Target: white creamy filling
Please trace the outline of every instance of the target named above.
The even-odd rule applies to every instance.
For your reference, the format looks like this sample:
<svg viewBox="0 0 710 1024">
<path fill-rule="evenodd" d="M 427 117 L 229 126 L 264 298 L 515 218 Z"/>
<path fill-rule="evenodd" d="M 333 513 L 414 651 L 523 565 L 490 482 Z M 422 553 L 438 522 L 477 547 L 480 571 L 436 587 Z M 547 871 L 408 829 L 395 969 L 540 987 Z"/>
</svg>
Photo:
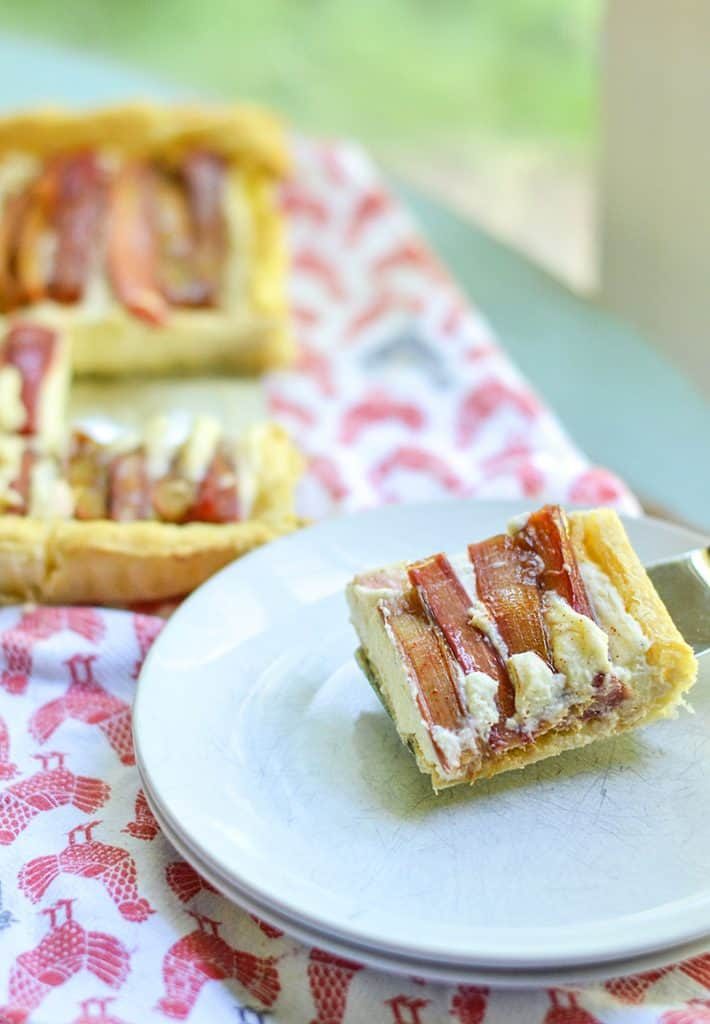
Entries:
<svg viewBox="0 0 710 1024">
<path fill-rule="evenodd" d="M 233 454 L 237 480 L 240 514 L 240 519 L 249 519 L 259 491 L 259 475 L 262 464 L 262 456 L 264 437 L 264 427 L 256 426 L 251 428 L 239 439 L 235 442 Z"/>
<path fill-rule="evenodd" d="M 183 475 L 192 482 L 197 483 L 201 482 L 206 474 L 214 455 L 221 436 L 221 427 L 219 422 L 216 418 L 208 416 L 200 416 L 196 419 L 190 435 L 182 447 L 180 454 L 180 468 Z"/>
<path fill-rule="evenodd" d="M 565 699 L 566 677 L 561 673 L 555 673 L 534 651 L 513 654 L 507 661 L 507 666 L 515 691 L 516 722 L 532 732 L 543 721 L 549 724 L 559 721 L 567 711 L 568 703 Z"/>
<path fill-rule="evenodd" d="M 0 431 L 11 433 L 21 430 L 25 424 L 27 417 L 27 413 L 22 398 L 22 375 L 16 366 L 3 366 L 0 370 Z"/>
<path fill-rule="evenodd" d="M 650 646 L 650 642 L 637 621 L 626 610 L 621 596 L 609 578 L 596 564 L 580 560 L 579 567 L 595 616 L 608 636 L 610 660 L 614 663 L 616 676 L 631 675 L 646 668 L 646 654 Z"/>
<path fill-rule="evenodd" d="M 450 563 L 466 592 L 471 605 L 470 611 L 469 622 L 487 636 L 502 658 L 506 658 L 508 653 L 506 645 L 495 623 L 486 606 L 480 599 L 478 593 L 475 570 L 467 552 L 446 557 Z"/>
<path fill-rule="evenodd" d="M 45 519 L 67 519 L 72 517 L 74 509 L 74 503 L 72 490 L 68 483 L 60 477 L 58 466 L 53 459 L 39 459 L 32 468 L 30 488 L 29 515 L 34 518 Z"/>
<path fill-rule="evenodd" d="M 144 442 L 146 457 L 146 466 L 148 475 L 151 480 L 158 480 L 167 475 L 170 469 L 175 450 L 175 445 L 170 436 L 170 424 L 168 418 L 164 416 L 156 416 L 149 420 L 144 429 Z"/>
<path fill-rule="evenodd" d="M 543 598 L 543 608 L 551 643 L 554 663 L 566 677 L 566 689 L 576 700 L 585 701 L 593 697 L 593 681 L 598 676 L 612 674 L 613 668 L 609 655 L 609 640 L 607 634 L 591 619 L 576 612 L 567 602 L 554 592 L 547 592 Z"/>
<path fill-rule="evenodd" d="M 463 751 L 462 735 L 458 732 L 454 732 L 439 725 L 434 725 L 431 729 L 431 733 L 433 741 L 445 757 L 449 769 L 455 770 L 460 766 L 461 758 Z"/>
<path fill-rule="evenodd" d="M 483 672 L 476 671 L 463 675 L 462 681 L 467 710 L 472 719 L 472 728 L 474 733 L 487 740 L 491 730 L 498 720 L 499 716 L 499 711 L 496 698 L 498 686 L 495 680 Z"/>
</svg>

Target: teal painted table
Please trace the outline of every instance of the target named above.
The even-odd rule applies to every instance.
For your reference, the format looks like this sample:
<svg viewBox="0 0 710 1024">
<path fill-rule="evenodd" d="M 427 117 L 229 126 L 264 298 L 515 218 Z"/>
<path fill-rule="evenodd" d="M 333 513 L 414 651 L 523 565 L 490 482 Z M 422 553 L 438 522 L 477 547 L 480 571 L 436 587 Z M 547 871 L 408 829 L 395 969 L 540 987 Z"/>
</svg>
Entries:
<svg viewBox="0 0 710 1024">
<path fill-rule="evenodd" d="M 710 434 L 710 408 L 687 379 L 637 333 L 588 302 L 578 298 L 531 263 L 403 182 L 395 183 L 399 193 L 412 208 L 429 240 L 470 296 L 485 313 L 505 348 L 560 418 L 570 434 L 593 461 L 608 466 L 624 477 L 642 498 L 710 531 L 710 474 L 707 469 Z M 0 106 L 7 108 L 49 101 L 88 105 L 141 95 L 175 98 L 185 90 L 102 60 L 0 35 Z"/>
</svg>

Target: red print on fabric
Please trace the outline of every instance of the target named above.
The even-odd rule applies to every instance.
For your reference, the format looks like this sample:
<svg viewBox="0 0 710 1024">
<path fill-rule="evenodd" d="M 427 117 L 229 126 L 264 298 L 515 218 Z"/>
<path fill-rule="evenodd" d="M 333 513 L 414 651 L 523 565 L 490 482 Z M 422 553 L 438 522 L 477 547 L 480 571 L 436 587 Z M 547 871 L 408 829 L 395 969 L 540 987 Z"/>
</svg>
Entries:
<svg viewBox="0 0 710 1024">
<path fill-rule="evenodd" d="M 317 1015 L 310 1024 L 342 1024 L 347 1005 L 348 991 L 355 973 L 362 969 L 362 965 L 315 948 L 311 950 L 307 972 L 309 984 Z"/>
<path fill-rule="evenodd" d="M 281 207 L 287 215 L 295 216 L 316 226 L 321 227 L 328 223 L 330 214 L 327 204 L 318 199 L 312 192 L 302 188 L 296 182 L 290 181 L 281 191 Z"/>
<path fill-rule="evenodd" d="M 0 683 L 8 692 L 15 694 L 24 693 L 32 668 L 32 654 L 34 645 L 39 641 L 47 639 L 67 629 L 93 643 L 99 643 L 104 633 L 104 624 L 97 611 L 87 608 L 64 608 L 42 607 L 24 613 L 16 625 L 4 632 L 0 641 L 5 663 Z"/>
<path fill-rule="evenodd" d="M 492 378 L 480 383 L 464 397 L 458 411 L 456 427 L 456 442 L 459 447 L 464 448 L 469 446 L 477 436 L 486 421 L 503 407 L 510 408 L 527 421 L 531 421 L 538 415 L 540 408 L 538 401 L 531 395 L 514 388 L 499 380 Z"/>
<path fill-rule="evenodd" d="M 392 271 L 409 270 L 417 270 L 425 272 L 428 276 L 440 280 L 446 279 L 445 273 L 428 248 L 418 241 L 412 240 L 401 243 L 390 249 L 381 256 L 372 264 L 371 271 L 375 279 Z"/>
<path fill-rule="evenodd" d="M 691 1001 L 687 1006 L 681 1009 L 669 1011 L 663 1014 L 659 1021 L 659 1024 L 710 1024 L 710 1006 L 707 1002 Z"/>
<path fill-rule="evenodd" d="M 184 903 L 188 902 L 201 891 L 216 893 L 217 891 L 208 881 L 204 879 L 185 861 L 176 861 L 166 865 L 165 873 L 167 884 L 180 901 Z"/>
<path fill-rule="evenodd" d="M 92 832 L 101 822 L 95 821 L 74 827 L 68 834 L 68 844 L 59 854 L 39 857 L 30 861 L 21 869 L 18 878 L 21 891 L 35 904 L 40 900 L 52 882 L 63 873 L 80 877 L 94 879 L 102 885 L 122 916 L 127 920 L 138 922 L 145 921 L 154 911 L 147 900 L 139 896 L 137 885 L 137 871 L 135 861 L 128 851 L 93 839 Z"/>
<path fill-rule="evenodd" d="M 710 954 L 704 954 L 678 964 L 634 975 L 609 980 L 604 984 L 607 991 L 620 1001 L 632 1005 L 642 1003 L 650 987 L 667 975 L 678 973 L 683 974 L 705 988 L 710 988 Z"/>
<path fill-rule="evenodd" d="M 294 272 L 308 276 L 318 282 L 329 295 L 332 300 L 340 302 L 345 300 L 345 290 L 339 274 L 335 266 L 330 262 L 322 257 L 317 250 L 306 247 L 295 253 L 292 259 L 292 265 Z"/>
<path fill-rule="evenodd" d="M 188 912 L 198 923 L 197 929 L 176 942 L 168 951 L 164 958 L 162 972 L 166 993 L 156 1007 L 169 1017 L 179 1020 L 187 1018 L 196 1002 L 203 985 L 210 980 L 235 979 L 257 1000 L 267 1008 L 273 1005 L 280 991 L 280 981 L 273 957 L 260 958 L 250 953 L 234 949 L 218 934 L 219 922 L 193 912 Z"/>
<path fill-rule="evenodd" d="M 400 472 L 420 474 L 435 480 L 449 493 L 462 495 L 465 491 L 464 485 L 458 476 L 448 465 L 444 459 L 426 450 L 412 446 L 400 446 L 390 453 L 371 470 L 370 479 L 383 501 L 392 501 L 395 496 L 388 492 L 386 485 L 390 478 Z"/>
<path fill-rule="evenodd" d="M 331 500 L 336 503 L 348 496 L 349 490 L 342 477 L 335 461 L 326 456 L 312 456 L 309 461 L 309 473 L 323 488 Z"/>
<path fill-rule="evenodd" d="M 573 993 L 553 991 L 549 993 L 551 1004 L 542 1024 L 600 1024 L 597 1018 L 579 1005 L 577 998 Z"/>
<path fill-rule="evenodd" d="M 50 752 L 43 755 L 34 755 L 42 764 L 42 770 L 26 779 L 12 784 L 0 793 L 0 844 L 5 845 L 11 844 L 38 814 L 69 804 L 86 813 L 95 813 L 108 799 L 111 787 L 99 779 L 75 775 L 64 766 L 64 753 Z M 55 761 L 56 767 L 49 767 Z"/>
<path fill-rule="evenodd" d="M 423 1024 L 421 1016 L 421 1011 L 429 1004 L 429 1000 L 421 998 L 415 998 L 404 995 L 399 995 L 385 1001 L 385 1005 L 390 1007 L 392 1014 L 394 1024 Z"/>
<path fill-rule="evenodd" d="M 352 245 L 358 243 L 368 227 L 382 217 L 392 205 L 391 199 L 384 190 L 377 188 L 372 188 L 363 193 L 356 202 L 348 225 L 345 233 L 347 244 Z"/>
<path fill-rule="evenodd" d="M 0 780 L 5 780 L 13 778 L 18 774 L 18 770 L 15 764 L 10 761 L 10 738 L 8 729 L 5 720 L 0 717 Z"/>
<path fill-rule="evenodd" d="M 104 998 L 93 997 L 81 1001 L 79 1005 L 81 1009 L 80 1015 L 71 1024 L 125 1024 L 125 1022 L 107 1011 L 107 1006 L 114 1001 L 113 997 L 102 997 Z"/>
<path fill-rule="evenodd" d="M 118 939 L 102 932 L 86 930 L 72 918 L 72 900 L 61 900 L 40 913 L 48 915 L 51 929 L 35 948 L 18 956 L 10 971 L 8 1004 L 0 1011 L 0 1019 L 11 1024 L 23 1024 L 53 988 L 60 986 L 84 969 L 112 988 L 117 989 L 123 984 L 130 970 L 130 954 Z"/>
<path fill-rule="evenodd" d="M 152 841 L 160 832 L 159 826 L 148 804 L 143 790 L 139 788 L 134 805 L 134 820 L 129 823 L 121 830 L 133 837 L 146 841 Z"/>
<path fill-rule="evenodd" d="M 33 713 L 29 725 L 31 735 L 40 743 L 46 742 L 61 724 L 69 719 L 97 726 L 103 733 L 123 764 L 135 764 L 131 731 L 131 710 L 127 703 L 107 692 L 95 678 L 94 669 L 95 655 L 76 654 L 65 663 L 69 667 L 70 685 L 64 696 L 48 702 Z"/>
<path fill-rule="evenodd" d="M 458 1020 L 462 1024 L 482 1024 L 485 1017 L 488 1000 L 488 990 L 477 986 L 471 986 L 461 985 L 457 990 L 452 999 L 450 1011 L 450 1015 Z"/>
<path fill-rule="evenodd" d="M 419 313 L 424 308 L 421 298 L 401 294 L 385 289 L 358 311 L 345 327 L 344 336 L 347 341 L 351 342 L 355 339 L 364 331 L 374 324 L 378 324 L 388 315 L 406 313 L 412 315 Z"/>
<path fill-rule="evenodd" d="M 335 393 L 335 387 L 333 378 L 332 367 L 330 359 L 316 348 L 301 342 L 299 345 L 294 369 L 298 372 L 307 375 L 312 381 L 321 395 L 325 397 L 332 397 Z"/>
<path fill-rule="evenodd" d="M 426 419 L 421 408 L 413 403 L 401 401 L 378 392 L 365 399 L 350 406 L 345 412 L 342 418 L 340 432 L 340 442 L 350 445 L 357 440 L 365 430 L 374 425 L 393 422 L 412 430 L 422 429 Z"/>
<path fill-rule="evenodd" d="M 544 484 L 544 476 L 535 465 L 533 459 L 533 452 L 527 444 L 518 440 L 513 440 L 501 450 L 483 461 L 482 468 L 486 477 L 490 478 L 505 474 L 510 474 L 515 476 L 519 483 L 523 494 L 527 497 L 534 497 L 540 492 Z"/>
<path fill-rule="evenodd" d="M 315 415 L 311 409 L 302 403 L 272 391 L 269 397 L 269 403 L 270 411 L 275 414 L 284 415 L 293 421 L 301 427 L 309 428 L 315 425 L 316 419 Z"/>
<path fill-rule="evenodd" d="M 133 618 L 133 629 L 139 649 L 139 657 L 134 668 L 133 677 L 137 679 L 148 652 L 165 624 L 164 620 L 157 616 L 134 613 Z"/>
<path fill-rule="evenodd" d="M 268 938 L 275 939 L 282 937 L 284 933 L 282 930 L 264 921 L 260 918 L 253 914 L 249 914 L 251 918 L 259 928 Z"/>
<path fill-rule="evenodd" d="M 610 473 L 604 469 L 596 467 L 582 473 L 573 483 L 569 493 L 569 500 L 574 503 L 594 505 L 618 501 L 624 492 L 621 483 Z"/>
</svg>

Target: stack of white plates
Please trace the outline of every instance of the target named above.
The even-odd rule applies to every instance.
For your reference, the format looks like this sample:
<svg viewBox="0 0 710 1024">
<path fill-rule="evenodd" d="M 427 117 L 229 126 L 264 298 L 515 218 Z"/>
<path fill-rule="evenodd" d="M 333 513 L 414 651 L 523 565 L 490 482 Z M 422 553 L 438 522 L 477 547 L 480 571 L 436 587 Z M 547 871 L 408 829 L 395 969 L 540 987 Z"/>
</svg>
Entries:
<svg viewBox="0 0 710 1024">
<path fill-rule="evenodd" d="M 710 673 L 706 664 L 691 699 L 696 712 L 476 785 L 433 794 L 353 660 L 356 643 L 343 596 L 344 583 L 359 569 L 445 549 L 453 551 L 499 530 L 524 505 L 461 502 L 387 508 L 321 524 L 267 546 L 230 566 L 194 594 L 170 620 L 144 665 L 135 706 L 134 729 L 138 762 L 149 801 L 166 833 L 183 856 L 225 895 L 304 941 L 386 970 L 429 978 L 508 986 L 579 982 L 646 969 L 706 949 L 710 932 Z M 703 537 L 642 518 L 626 524 L 635 548 L 647 563 L 704 543 Z"/>
</svg>

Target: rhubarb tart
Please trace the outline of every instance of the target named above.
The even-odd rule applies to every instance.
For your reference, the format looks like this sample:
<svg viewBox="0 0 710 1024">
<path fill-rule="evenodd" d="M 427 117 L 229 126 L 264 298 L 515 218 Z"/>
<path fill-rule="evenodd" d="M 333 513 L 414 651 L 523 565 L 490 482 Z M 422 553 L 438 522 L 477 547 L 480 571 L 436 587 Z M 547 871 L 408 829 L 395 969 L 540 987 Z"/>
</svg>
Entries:
<svg viewBox="0 0 710 1024">
<path fill-rule="evenodd" d="M 88 112 L 41 110 L 0 120 L 0 309 L 6 317 L 20 313 L 66 326 L 71 336 L 74 369 L 78 372 L 109 375 L 227 368 L 239 372 L 257 372 L 286 363 L 292 351 L 286 324 L 284 227 L 276 189 L 289 164 L 284 132 L 272 115 L 251 107 L 132 105 Z"/>
<path fill-rule="evenodd" d="M 219 424 L 210 418 L 197 419 L 188 437 L 177 443 L 171 439 L 166 420 L 150 422 L 141 438 L 127 438 L 105 445 L 86 434 L 74 432 L 64 454 L 46 452 L 20 436 L 0 438 L 0 603 L 22 602 L 116 604 L 166 600 L 184 596 L 227 563 L 255 547 L 295 528 L 294 489 L 302 462 L 282 429 L 274 423 L 251 427 L 237 442 L 223 437 Z"/>
<path fill-rule="evenodd" d="M 649 580 L 615 512 L 605 509 L 564 513 L 558 506 L 548 506 L 511 524 L 505 533 L 471 544 L 464 553 L 442 554 L 358 574 L 346 589 L 352 620 L 360 640 L 358 661 L 394 722 L 399 733 L 436 789 L 492 776 L 673 714 L 696 677 L 696 661 Z"/>
</svg>

